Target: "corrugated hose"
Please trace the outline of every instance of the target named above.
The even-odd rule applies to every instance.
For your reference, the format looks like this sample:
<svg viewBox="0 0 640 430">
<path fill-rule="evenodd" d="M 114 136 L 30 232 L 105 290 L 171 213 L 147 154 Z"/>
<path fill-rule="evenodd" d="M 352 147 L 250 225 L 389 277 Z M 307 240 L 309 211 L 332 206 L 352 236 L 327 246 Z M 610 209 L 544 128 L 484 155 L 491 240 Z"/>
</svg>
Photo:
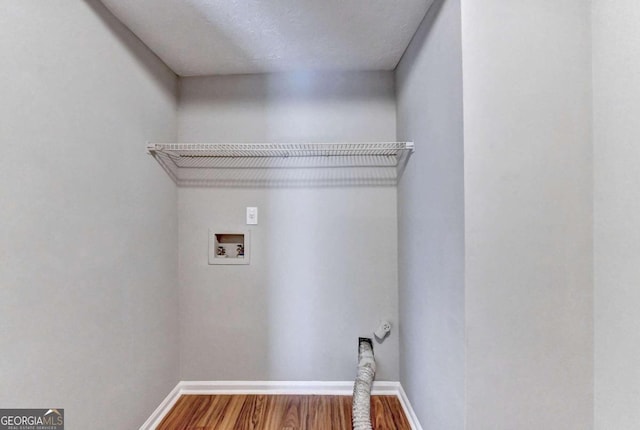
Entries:
<svg viewBox="0 0 640 430">
<path fill-rule="evenodd" d="M 354 386 L 352 412 L 353 430 L 372 430 L 372 426 L 370 412 L 370 400 L 371 390 L 376 368 L 372 342 L 369 338 L 360 338 L 358 348 L 358 360 L 357 375 Z"/>
</svg>

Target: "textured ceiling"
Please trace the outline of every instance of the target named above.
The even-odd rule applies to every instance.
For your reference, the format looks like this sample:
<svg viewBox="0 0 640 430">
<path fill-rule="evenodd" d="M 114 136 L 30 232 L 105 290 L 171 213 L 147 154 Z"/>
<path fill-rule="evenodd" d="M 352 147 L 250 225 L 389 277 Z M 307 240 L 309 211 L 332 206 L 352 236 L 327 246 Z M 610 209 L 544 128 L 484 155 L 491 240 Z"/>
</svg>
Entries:
<svg viewBox="0 0 640 430">
<path fill-rule="evenodd" d="M 395 67 L 433 0 L 105 0 L 101 0 L 112 12 L 179 75 L 185 76 L 311 70 L 391 70 Z"/>
</svg>

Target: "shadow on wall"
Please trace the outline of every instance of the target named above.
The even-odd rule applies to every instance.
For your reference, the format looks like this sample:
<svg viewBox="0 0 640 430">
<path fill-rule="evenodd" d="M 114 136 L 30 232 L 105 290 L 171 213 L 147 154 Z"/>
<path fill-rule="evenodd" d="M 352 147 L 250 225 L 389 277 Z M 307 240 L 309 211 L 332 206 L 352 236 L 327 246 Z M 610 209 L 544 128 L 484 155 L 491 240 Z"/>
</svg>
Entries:
<svg viewBox="0 0 640 430">
<path fill-rule="evenodd" d="M 331 187 L 354 186 L 395 186 L 408 157 L 382 156 L 293 157 L 248 157 L 244 158 L 198 157 L 179 159 L 163 152 L 154 152 L 154 156 L 168 174 L 178 186 L 197 187 L 265 188 L 270 187 Z"/>
</svg>

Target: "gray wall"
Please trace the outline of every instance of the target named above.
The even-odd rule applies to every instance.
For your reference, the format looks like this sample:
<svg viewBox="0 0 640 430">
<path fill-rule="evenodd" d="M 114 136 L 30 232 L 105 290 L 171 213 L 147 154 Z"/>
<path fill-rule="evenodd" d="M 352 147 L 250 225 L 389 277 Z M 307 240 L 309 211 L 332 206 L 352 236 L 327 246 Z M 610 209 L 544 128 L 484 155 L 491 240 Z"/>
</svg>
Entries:
<svg viewBox="0 0 640 430">
<path fill-rule="evenodd" d="M 181 343 L 181 377 L 185 380 L 350 380 L 354 377 L 357 336 L 370 336 L 383 317 L 397 325 L 397 224 L 395 187 L 335 187 L 225 188 L 180 188 L 179 193 L 179 230 Z M 396 128 L 392 73 L 337 73 L 233 76 L 182 79 L 179 111 L 179 140 L 183 142 L 394 141 Z M 208 228 L 245 228 L 245 206 L 258 206 L 260 224 L 251 227 L 253 252 L 249 266 L 208 266 L 207 261 Z M 379 366 L 378 380 L 398 380 L 398 333 L 395 327 L 391 336 L 375 348 Z"/>
<path fill-rule="evenodd" d="M 397 70 L 397 125 L 398 139 L 415 140 L 416 150 L 398 187 L 399 247 L 399 286 L 401 330 L 400 355 L 401 382 L 423 427 L 427 429 L 464 429 L 464 200 L 463 177 L 462 62 L 460 22 L 460 4 L 458 0 L 447 0 L 434 3 L 404 56 Z"/>
<path fill-rule="evenodd" d="M 465 172 L 465 270 L 467 345 L 467 425 L 469 429 L 518 430 L 593 429 L 592 214 L 592 192 L 590 3 L 581 0 L 520 2 L 462 0 L 462 30 L 464 74 Z"/>
<path fill-rule="evenodd" d="M 130 429 L 139 427 L 178 381 L 177 262 L 176 188 L 144 151 L 145 140 L 175 140 L 175 76 L 96 1 L 25 0 L 0 3 L 0 94 L 0 141 L 3 153 L 0 193 L 0 399 L 1 407 L 65 408 L 68 429 Z"/>
<path fill-rule="evenodd" d="M 640 35 L 640 4 L 632 0 L 605 1 L 597 0 L 593 2 L 594 159 L 595 321 L 595 428 L 599 430 L 629 430 L 637 428 L 640 421 L 640 312 L 640 266 L 638 262 L 640 254 L 640 171 L 637 164 L 640 159 L 639 137 L 640 133 Z"/>
</svg>

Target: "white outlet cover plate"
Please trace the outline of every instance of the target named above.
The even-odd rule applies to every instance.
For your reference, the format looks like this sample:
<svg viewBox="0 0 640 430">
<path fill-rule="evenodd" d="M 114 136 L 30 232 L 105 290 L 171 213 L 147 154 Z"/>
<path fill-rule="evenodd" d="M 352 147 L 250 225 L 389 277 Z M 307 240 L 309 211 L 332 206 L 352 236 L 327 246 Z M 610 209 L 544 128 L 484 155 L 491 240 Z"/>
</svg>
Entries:
<svg viewBox="0 0 640 430">
<path fill-rule="evenodd" d="M 258 208 L 256 207 L 247 207 L 246 210 L 246 224 L 251 225 L 257 225 L 258 223 Z"/>
</svg>

